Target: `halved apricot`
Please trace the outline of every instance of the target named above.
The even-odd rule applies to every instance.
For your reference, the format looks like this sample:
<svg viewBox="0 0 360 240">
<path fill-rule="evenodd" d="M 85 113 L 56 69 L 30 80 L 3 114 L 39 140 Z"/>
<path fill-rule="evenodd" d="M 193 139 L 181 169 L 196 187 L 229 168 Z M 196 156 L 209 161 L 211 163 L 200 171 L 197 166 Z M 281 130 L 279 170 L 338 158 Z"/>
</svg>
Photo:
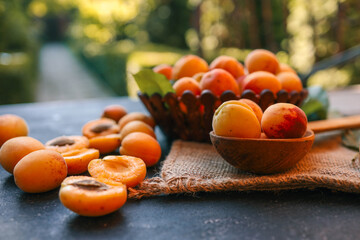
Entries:
<svg viewBox="0 0 360 240">
<path fill-rule="evenodd" d="M 57 151 L 57 152 L 62 153 L 73 150 L 77 149 L 88 148 L 89 146 L 89 141 L 86 137 L 82 136 L 60 136 L 46 142 L 45 145 L 46 149 Z"/>
<path fill-rule="evenodd" d="M 119 182 L 115 182 L 108 179 L 97 179 L 86 176 L 72 176 L 66 178 L 62 183 L 59 193 L 59 197 L 62 204 L 71 211 L 83 216 L 102 216 L 114 212 L 123 206 L 127 199 L 127 190 L 125 185 Z"/>
<path fill-rule="evenodd" d="M 99 150 L 100 152 L 100 154 L 104 154 L 113 152 L 114 151 L 120 146 L 121 142 L 120 135 L 118 134 L 108 134 L 110 135 L 103 136 L 99 136 L 89 139 L 90 144 L 90 148 L 94 148 Z"/>
<path fill-rule="evenodd" d="M 155 122 L 153 118 L 152 117 L 140 112 L 131 112 L 133 113 L 129 113 L 122 118 L 118 123 L 120 130 L 121 131 L 124 126 L 131 121 L 137 120 L 142 121 L 146 123 L 152 127 L 153 129 L 155 126 Z"/>
<path fill-rule="evenodd" d="M 130 156 L 120 156 L 110 155 L 100 159 L 95 159 L 90 162 L 88 166 L 88 171 L 92 177 L 99 177 L 109 179 L 126 184 L 127 187 L 133 187 L 137 185 L 145 179 L 146 175 L 146 166 L 143 160 L 139 158 Z"/>
<path fill-rule="evenodd" d="M 101 118 L 103 119 L 98 119 L 90 121 L 85 124 L 82 129 L 82 134 L 88 138 L 91 138 L 99 136 L 103 136 L 116 133 L 119 133 L 119 127 L 115 121 L 111 119 L 107 118 Z M 120 119 L 122 119 L 126 116 L 125 114 L 125 116 Z"/>
<path fill-rule="evenodd" d="M 88 165 L 91 160 L 99 158 L 99 150 L 90 148 L 91 149 L 85 148 L 81 149 L 72 150 L 64 153 L 62 153 L 62 155 L 67 165 L 68 171 L 68 175 L 80 174 L 86 172 L 87 170 Z"/>
</svg>

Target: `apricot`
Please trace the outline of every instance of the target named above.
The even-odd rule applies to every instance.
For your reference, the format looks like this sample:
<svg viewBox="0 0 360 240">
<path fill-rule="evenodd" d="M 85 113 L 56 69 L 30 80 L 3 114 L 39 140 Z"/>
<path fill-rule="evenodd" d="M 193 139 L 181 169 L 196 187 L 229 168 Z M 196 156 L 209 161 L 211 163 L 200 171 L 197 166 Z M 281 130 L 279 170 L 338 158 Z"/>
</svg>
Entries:
<svg viewBox="0 0 360 240">
<path fill-rule="evenodd" d="M 218 68 L 223 69 L 229 72 L 235 79 L 243 75 L 245 75 L 244 66 L 233 57 L 222 55 L 220 56 L 219 56 L 212 61 L 209 67 L 210 70 Z"/>
<path fill-rule="evenodd" d="M 135 120 L 128 123 L 124 126 L 120 132 L 120 139 L 124 139 L 127 135 L 133 132 L 142 132 L 147 134 L 156 139 L 156 136 L 154 131 L 153 128 L 144 122 L 137 120 Z"/>
<path fill-rule="evenodd" d="M 12 138 L 6 141 L 0 149 L 0 163 L 5 170 L 12 174 L 13 174 L 13 170 L 15 166 L 23 157 L 32 152 L 38 150 L 45 149 L 45 146 L 39 141 L 31 137 L 25 136 L 21 137 L 18 137 Z"/>
<path fill-rule="evenodd" d="M 244 80 L 244 90 L 248 89 L 253 91 L 256 94 L 260 94 L 263 90 L 267 89 L 271 91 L 275 94 L 280 90 L 281 90 L 281 85 L 280 81 L 276 78 L 276 76 L 268 72 L 263 71 L 259 71 L 249 74 Z"/>
<path fill-rule="evenodd" d="M 23 136 L 27 136 L 29 131 L 28 126 L 25 120 L 19 116 L 12 114 L 3 114 L 5 115 L 0 115 L 0 147 L 8 140 L 15 137 Z"/>
<path fill-rule="evenodd" d="M 302 137 L 305 133 L 307 128 L 307 119 L 306 115 L 303 110 L 295 105 L 288 103 L 278 103 L 270 106 L 264 111 L 261 123 L 264 132 L 268 138 L 298 138 Z"/>
<path fill-rule="evenodd" d="M 146 123 L 153 128 L 155 127 L 155 122 L 153 118 L 152 117 L 140 112 L 133 112 L 128 114 L 121 119 L 118 124 L 121 131 L 125 125 L 131 121 L 137 120 L 142 121 Z"/>
<path fill-rule="evenodd" d="M 78 149 L 69 151 L 61 154 L 66 162 L 67 166 L 68 175 L 80 174 L 86 172 L 87 170 L 88 165 L 91 160 L 99 158 L 99 150 L 90 148 L 91 149 L 85 148 L 81 149 Z"/>
<path fill-rule="evenodd" d="M 99 150 L 100 154 L 105 154 L 113 152 L 120 146 L 121 142 L 120 135 L 118 134 L 108 134 L 110 135 L 94 137 L 90 139 L 89 140 L 90 144 L 89 145 L 90 148 L 94 148 Z"/>
<path fill-rule="evenodd" d="M 278 60 L 275 55 L 271 52 L 267 50 L 263 49 L 255 49 L 249 53 L 245 59 L 245 66 L 250 74 L 251 73 L 258 71 L 264 71 L 269 72 L 273 74 L 275 74 L 278 72 L 280 65 Z"/>
<path fill-rule="evenodd" d="M 61 154 L 55 151 L 46 149 L 44 150 L 39 150 L 32 152 L 28 154 L 19 161 L 16 165 L 13 172 L 15 182 L 18 187 L 25 192 L 32 193 L 37 193 L 49 191 L 58 187 L 67 175 L 67 166 L 65 161 Z"/>
<path fill-rule="evenodd" d="M 183 77 L 191 77 L 197 73 L 202 72 L 207 72 L 208 70 L 208 66 L 207 62 L 203 59 L 195 55 L 186 55 L 182 57 L 174 64 L 172 74 L 172 79 L 176 79 L 175 80 L 179 79 Z"/>
<path fill-rule="evenodd" d="M 147 134 L 140 132 L 133 132 L 126 136 L 122 141 L 120 149 L 120 154 L 132 156 L 140 158 L 144 161 L 147 167 L 155 165 L 159 160 L 161 156 L 161 149 L 160 145 L 157 140 Z"/>
<path fill-rule="evenodd" d="M 201 80 L 203 75 L 206 73 L 204 72 L 201 72 L 197 73 L 191 77 L 194 79 L 195 79 L 199 84 Z"/>
<path fill-rule="evenodd" d="M 183 77 L 175 82 L 173 86 L 174 89 L 177 96 L 180 97 L 181 97 L 183 93 L 187 90 L 191 91 L 195 96 L 200 95 L 201 91 L 199 83 L 197 81 L 190 77 Z"/>
<path fill-rule="evenodd" d="M 72 176 L 67 178 L 62 182 L 59 194 L 59 198 L 62 204 L 70 210 L 80 215 L 92 217 L 105 215 L 113 212 L 121 208 L 125 203 L 127 199 L 127 190 L 125 185 L 119 182 L 112 181 L 108 179 L 94 178 L 86 176 Z"/>
<path fill-rule="evenodd" d="M 171 66 L 167 64 L 162 64 L 155 66 L 153 69 L 154 72 L 164 75 L 168 80 L 171 80 L 172 78 L 172 73 L 173 69 L 172 66 Z"/>
<path fill-rule="evenodd" d="M 263 112 L 259 105 L 253 101 L 249 99 L 247 99 L 243 98 L 238 101 L 245 103 L 250 106 L 253 111 L 255 114 L 260 124 L 261 124 L 261 120 L 262 118 Z"/>
<path fill-rule="evenodd" d="M 102 119 L 91 120 L 84 125 L 82 129 L 82 134 L 86 137 L 90 139 L 91 138 L 99 136 L 103 136 L 116 133 L 119 133 L 120 129 L 116 122 L 114 120 L 106 118 L 102 118 Z M 124 117 L 128 115 L 123 116 L 120 120 L 124 118 Z"/>
<path fill-rule="evenodd" d="M 291 72 L 295 74 L 297 74 L 295 70 L 287 64 L 284 63 L 280 63 L 279 68 L 277 74 L 278 74 L 282 72 Z"/>
<path fill-rule="evenodd" d="M 283 89 L 290 93 L 291 91 L 295 91 L 300 92 L 303 88 L 301 79 L 299 78 L 297 74 L 290 72 L 282 72 L 277 75 L 277 77 L 281 83 L 282 89 Z"/>
<path fill-rule="evenodd" d="M 210 90 L 213 94 L 217 96 L 221 96 L 222 93 L 227 90 L 231 90 L 235 95 L 239 95 L 240 94 L 239 87 L 236 81 L 232 75 L 228 72 L 222 69 L 214 69 L 204 74 L 200 82 L 200 87 L 202 91 L 208 89 L 206 90 Z"/>
<path fill-rule="evenodd" d="M 133 187 L 137 185 L 145 179 L 146 175 L 146 166 L 143 160 L 139 158 L 130 156 L 112 156 L 108 155 L 102 159 L 95 159 L 90 162 L 88 166 L 88 171 L 92 177 L 98 177 L 112 180 L 113 181 L 120 182 L 124 184 L 128 187 Z"/>
<path fill-rule="evenodd" d="M 212 124 L 213 130 L 216 135 L 221 136 L 243 138 L 259 138 L 261 134 L 261 127 L 259 122 L 254 112 L 250 106 L 242 102 L 235 100 L 231 100 L 223 103 L 218 107 L 214 114 Z"/>
<path fill-rule="evenodd" d="M 57 151 L 57 152 L 62 153 L 73 150 L 77 149 L 88 148 L 89 146 L 89 141 L 86 137 L 82 136 L 60 136 L 46 142 L 45 145 L 46 149 Z"/>
<path fill-rule="evenodd" d="M 103 117 L 111 119 L 115 121 L 116 122 L 118 122 L 121 118 L 127 114 L 127 111 L 123 106 L 119 105 L 108 105 L 110 106 L 106 106 L 104 109 L 101 117 Z"/>
</svg>

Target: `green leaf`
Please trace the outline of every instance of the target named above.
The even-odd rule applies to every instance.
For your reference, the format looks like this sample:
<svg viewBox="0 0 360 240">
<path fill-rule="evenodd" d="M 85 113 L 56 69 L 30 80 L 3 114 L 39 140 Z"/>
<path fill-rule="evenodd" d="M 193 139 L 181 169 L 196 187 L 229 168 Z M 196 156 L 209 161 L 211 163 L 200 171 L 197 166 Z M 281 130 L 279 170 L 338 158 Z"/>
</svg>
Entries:
<svg viewBox="0 0 360 240">
<path fill-rule="evenodd" d="M 135 80 L 138 85 L 141 92 L 146 94 L 150 96 L 154 94 L 154 93 L 158 93 L 162 96 L 169 92 L 174 92 L 174 90 L 170 82 L 164 75 L 153 72 L 151 69 L 145 69 L 141 70 L 137 73 L 133 75 Z"/>
<path fill-rule="evenodd" d="M 309 121 L 319 120 L 326 119 L 328 114 L 329 105 L 329 101 L 327 93 L 322 87 L 318 86 L 312 86 L 308 88 L 309 93 L 308 97 L 305 101 L 301 108 L 305 113 L 307 116 Z"/>
</svg>

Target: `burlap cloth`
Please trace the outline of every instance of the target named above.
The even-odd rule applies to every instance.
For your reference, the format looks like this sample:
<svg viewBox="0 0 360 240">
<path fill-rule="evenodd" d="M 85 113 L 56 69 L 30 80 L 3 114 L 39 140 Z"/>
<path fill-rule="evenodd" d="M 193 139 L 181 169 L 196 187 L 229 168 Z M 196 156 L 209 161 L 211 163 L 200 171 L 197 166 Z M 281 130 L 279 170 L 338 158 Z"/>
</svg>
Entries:
<svg viewBox="0 0 360 240">
<path fill-rule="evenodd" d="M 341 143 L 341 137 L 338 135 L 316 136 L 315 142 L 310 152 L 291 169 L 283 173 L 268 175 L 258 175 L 245 172 L 235 168 L 224 161 L 211 144 L 192 142 L 187 142 L 179 140 L 173 142 L 170 152 L 162 164 L 161 170 L 158 176 L 146 179 L 139 185 L 135 188 L 129 188 L 129 198 L 139 198 L 157 195 L 180 193 L 211 192 L 228 191 L 273 191 L 295 189 L 301 188 L 306 189 L 325 188 L 338 191 L 360 193 L 360 165 L 357 152 L 344 147 Z"/>
</svg>

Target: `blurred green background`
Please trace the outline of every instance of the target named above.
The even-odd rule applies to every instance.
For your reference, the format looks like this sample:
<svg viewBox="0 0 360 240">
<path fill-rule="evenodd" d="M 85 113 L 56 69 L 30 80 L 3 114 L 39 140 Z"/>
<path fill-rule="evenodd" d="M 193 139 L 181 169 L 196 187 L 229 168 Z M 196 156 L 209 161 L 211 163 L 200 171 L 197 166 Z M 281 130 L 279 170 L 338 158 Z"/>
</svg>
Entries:
<svg viewBox="0 0 360 240">
<path fill-rule="evenodd" d="M 233 56 L 242 62 L 251 49 L 264 48 L 274 52 L 281 62 L 288 63 L 300 74 L 307 74 L 316 63 L 349 49 L 356 47 L 360 44 L 360 0 L 274 0 L 270 1 L 250 0 L 88 0 L 0 0 L 0 104 L 18 103 L 35 101 L 39 64 L 39 52 L 43 46 L 51 42 L 60 42 L 67 45 L 77 58 L 118 95 L 134 96 L 138 89 L 131 75 L 144 67 L 152 67 L 161 63 L 173 64 L 181 56 L 188 53 L 198 54 L 209 62 L 220 54 Z M 308 85 L 320 85 L 327 89 L 331 89 L 360 83 L 360 58 L 356 57 L 350 61 L 318 72 L 309 78 Z"/>
</svg>

